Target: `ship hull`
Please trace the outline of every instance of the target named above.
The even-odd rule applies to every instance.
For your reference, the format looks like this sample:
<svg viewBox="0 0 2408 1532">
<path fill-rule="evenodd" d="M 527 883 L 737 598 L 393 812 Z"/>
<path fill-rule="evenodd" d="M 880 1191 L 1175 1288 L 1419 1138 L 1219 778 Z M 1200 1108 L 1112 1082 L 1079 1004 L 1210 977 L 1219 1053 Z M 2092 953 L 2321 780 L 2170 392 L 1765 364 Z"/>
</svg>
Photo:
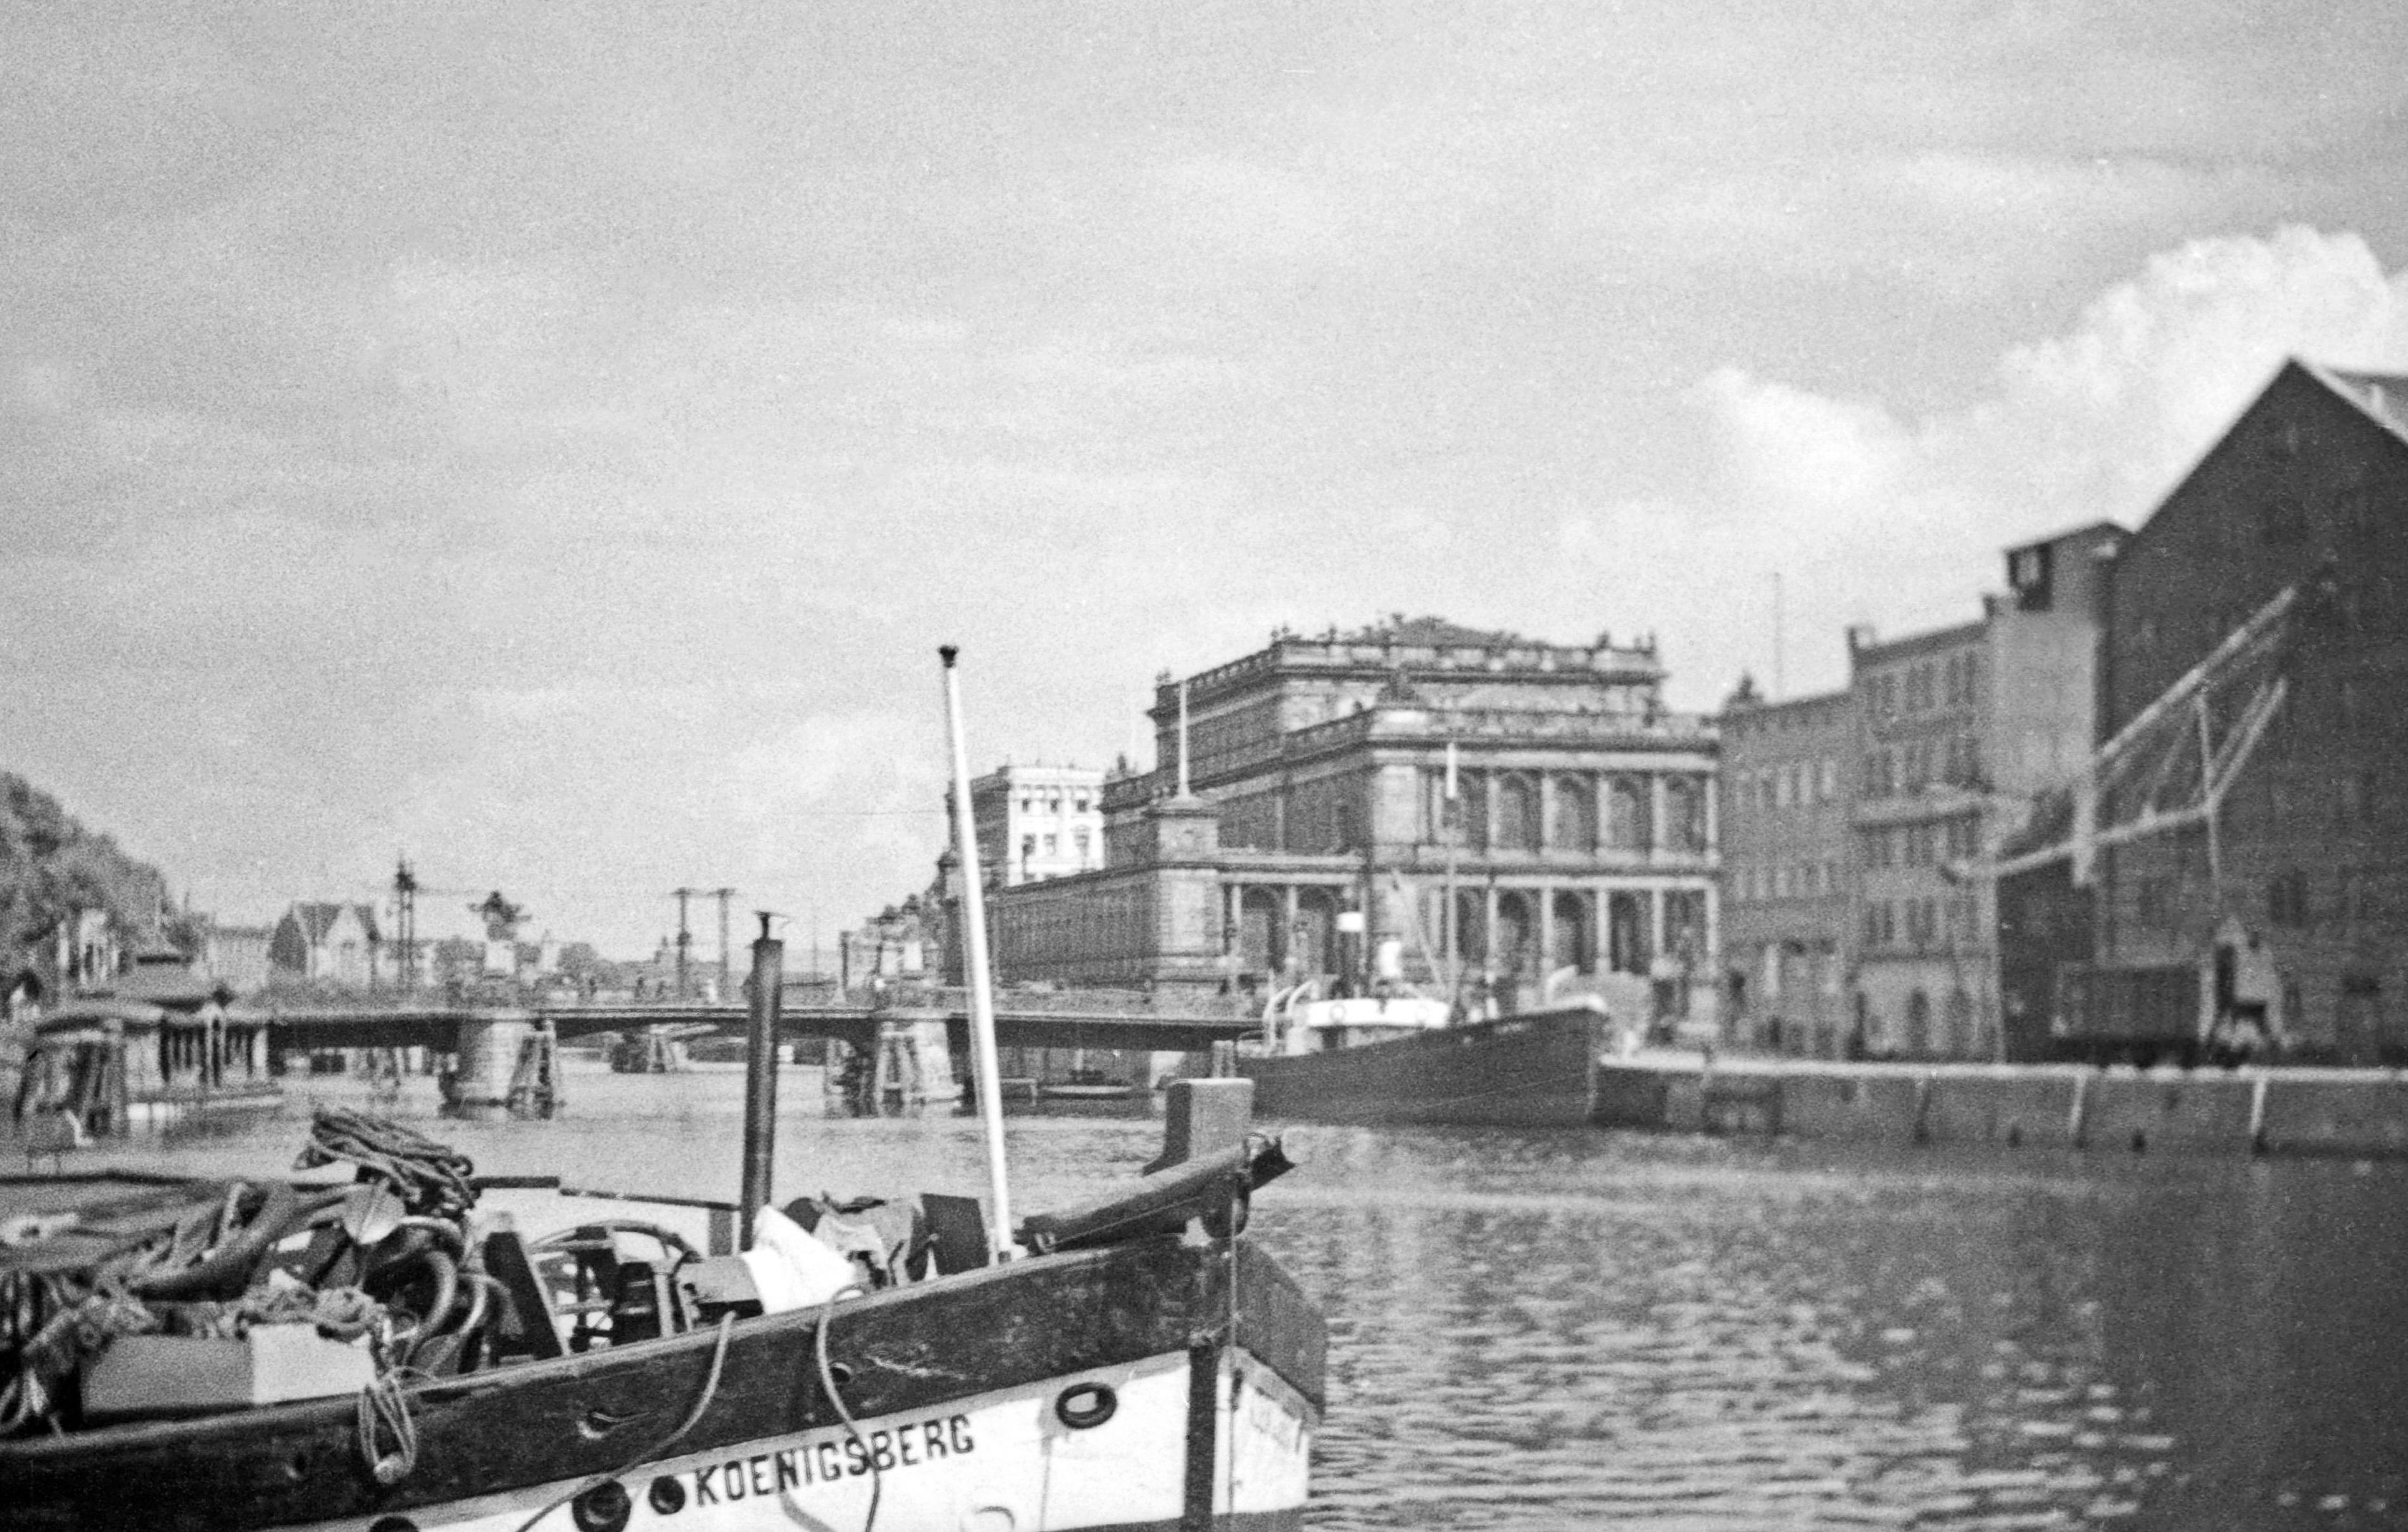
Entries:
<svg viewBox="0 0 2408 1532">
<path fill-rule="evenodd" d="M 816 1308 L 738 1324 L 728 1333 L 713 1386 L 716 1327 L 659 1341 L 489 1370 L 409 1390 L 418 1460 L 396 1484 L 381 1487 L 364 1468 L 354 1398 L 344 1397 L 0 1443 L 0 1496 L 12 1527 L 318 1528 L 510 1532 L 547 1508 L 538 1527 L 753 1528 L 865 1525 L 874 1496 L 883 1532 L 986 1525 L 1073 1529 L 1195 1525 L 1254 1529 L 1299 1525 L 1322 1396 L 1324 1344 L 1320 1317 L 1275 1263 L 1250 1245 L 1199 1247 L 1160 1238 L 1046 1257 L 839 1302 L 825 1344 L 850 1425 L 819 1379 Z M 698 1408 L 691 1429 L 665 1451 L 651 1451 Z"/>
<path fill-rule="evenodd" d="M 1578 1127 L 1590 1122 L 1599 1013 L 1576 1007 L 1444 1028 L 1397 1039 L 1298 1055 L 1239 1057 L 1239 1073 L 1255 1082 L 1254 1110 L 1265 1116 L 1332 1123 L 1459 1124 L 1518 1127 Z"/>
</svg>

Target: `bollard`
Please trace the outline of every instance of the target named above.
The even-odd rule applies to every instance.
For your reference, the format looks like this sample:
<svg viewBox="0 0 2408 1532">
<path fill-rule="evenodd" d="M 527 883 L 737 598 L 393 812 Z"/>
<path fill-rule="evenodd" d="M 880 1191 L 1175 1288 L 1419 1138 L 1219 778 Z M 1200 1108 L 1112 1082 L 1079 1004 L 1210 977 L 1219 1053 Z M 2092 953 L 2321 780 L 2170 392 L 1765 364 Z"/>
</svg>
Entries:
<svg viewBox="0 0 2408 1532">
<path fill-rule="evenodd" d="M 1250 1132 L 1254 1081 L 1217 1078 L 1202 1080 L 1177 1080 L 1169 1082 L 1167 1093 L 1163 1153 L 1144 1168 L 1145 1175 L 1200 1157 L 1224 1153 L 1244 1144 Z"/>
<path fill-rule="evenodd" d="M 770 936 L 771 912 L 760 911 L 761 935 L 752 945 L 752 970 L 748 1022 L 747 1083 L 740 1204 L 742 1240 L 750 1248 L 755 1213 L 771 1201 L 778 1067 L 777 1040 L 782 985 L 782 942 Z"/>
</svg>

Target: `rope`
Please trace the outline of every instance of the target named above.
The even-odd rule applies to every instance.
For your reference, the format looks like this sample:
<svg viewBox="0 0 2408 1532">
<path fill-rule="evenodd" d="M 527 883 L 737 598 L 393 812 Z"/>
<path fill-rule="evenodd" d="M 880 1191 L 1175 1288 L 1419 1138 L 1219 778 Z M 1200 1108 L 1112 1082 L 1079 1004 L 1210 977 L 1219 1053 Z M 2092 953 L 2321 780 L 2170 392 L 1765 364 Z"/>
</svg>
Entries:
<svg viewBox="0 0 2408 1532">
<path fill-rule="evenodd" d="M 361 1453 L 378 1484 L 388 1488 L 397 1484 L 415 1469 L 418 1453 L 417 1433 L 402 1382 L 405 1367 L 380 1370 L 357 1396 L 356 1422 Z M 392 1453 L 380 1453 L 379 1439 L 389 1434 L 394 1445 Z"/>
<path fill-rule="evenodd" d="M 476 1200 L 473 1162 L 452 1148 L 399 1124 L 345 1108 L 321 1105 L 314 1110 L 310 1140 L 296 1158 L 294 1168 L 304 1169 L 349 1162 L 393 1185 L 410 1213 L 459 1220 Z"/>
<path fill-rule="evenodd" d="M 576 1499 L 600 1484 L 621 1478 L 640 1465 L 663 1456 L 698 1424 L 714 1398 L 720 1383 L 735 1317 L 732 1310 L 722 1316 L 709 1371 L 701 1394 L 684 1420 L 672 1432 L 615 1468 L 595 1475 L 550 1501 L 518 1525 L 514 1532 L 529 1532 L 546 1516 L 565 1503 Z"/>
<path fill-rule="evenodd" d="M 882 1469 L 837 1387 L 828 1353 L 828 1337 L 836 1303 L 846 1296 L 865 1296 L 867 1290 L 857 1284 L 849 1284 L 831 1294 L 824 1301 L 815 1337 L 815 1355 L 821 1384 L 848 1431 L 850 1439 L 871 1467 L 872 1493 L 863 1532 L 873 1532 L 882 1496 Z"/>
</svg>

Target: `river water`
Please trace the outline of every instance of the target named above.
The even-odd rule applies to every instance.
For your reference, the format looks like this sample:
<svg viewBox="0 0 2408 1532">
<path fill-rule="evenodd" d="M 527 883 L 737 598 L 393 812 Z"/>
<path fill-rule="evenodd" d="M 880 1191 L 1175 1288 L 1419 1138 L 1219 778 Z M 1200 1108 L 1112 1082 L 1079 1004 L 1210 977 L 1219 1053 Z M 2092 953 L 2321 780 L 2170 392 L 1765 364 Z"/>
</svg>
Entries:
<svg viewBox="0 0 2408 1532">
<path fill-rule="evenodd" d="M 2408 1167 L 1771 1144 L 1619 1134 L 1295 1127 L 1287 1142 L 1303 1167 L 1256 1199 L 1254 1230 L 1326 1308 L 1331 1337 L 1328 1412 L 1314 1468 L 1314 1527 L 1600 1527 L 1649 1529 L 2165 1527 L 2190 1531 L 2408 1526 Z M 568 1113 L 548 1124 L 437 1121 L 432 1081 L 412 1079 L 394 1114 L 455 1144 L 489 1173 L 545 1173 L 633 1192 L 730 1197 L 739 1169 L 740 1071 L 626 1078 L 572 1065 Z M 979 1193 L 984 1184 L 977 1124 L 954 1115 L 861 1121 L 824 1114 L 816 1071 L 787 1070 L 778 1147 L 777 1192 Z M 1010 1123 L 1016 1210 L 1039 1210 L 1131 1174 L 1159 1148 L 1158 1124 L 1131 1117 L 1017 1117 Z M 305 1138 L 310 1095 L 360 1103 L 349 1081 L 296 1078 L 277 1114 L 87 1156 L 86 1160 L 234 1174 L 282 1167 Z"/>
</svg>

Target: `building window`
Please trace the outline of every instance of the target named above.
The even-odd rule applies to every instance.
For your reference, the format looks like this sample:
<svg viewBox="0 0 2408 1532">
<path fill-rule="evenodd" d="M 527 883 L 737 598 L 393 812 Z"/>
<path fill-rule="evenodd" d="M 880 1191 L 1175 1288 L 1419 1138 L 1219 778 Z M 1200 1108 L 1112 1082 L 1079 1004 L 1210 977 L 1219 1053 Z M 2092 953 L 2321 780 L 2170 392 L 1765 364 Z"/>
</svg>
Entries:
<svg viewBox="0 0 2408 1532">
<path fill-rule="evenodd" d="M 1684 774 L 1666 778 L 1666 844 L 1670 850 L 1695 852 L 1706 850 L 1704 802 L 1699 779 Z"/>
<path fill-rule="evenodd" d="M 1541 843 L 1536 784 L 1532 779 L 1516 774 L 1504 777 L 1498 784 L 1497 813 L 1498 844 L 1506 850 L 1536 851 Z"/>
<path fill-rule="evenodd" d="M 1819 762 L 1818 777 L 1819 780 L 1818 795 L 1819 801 L 1829 802 L 1836 800 L 1838 794 L 1838 764 L 1837 759 L 1827 757 Z"/>
<path fill-rule="evenodd" d="M 1890 751 L 1878 749 L 1868 753 L 1864 760 L 1864 792 L 1868 798 L 1883 798 L 1891 795 L 1893 783 L 1893 762 Z"/>
<path fill-rule="evenodd" d="M 1549 843 L 1555 848 L 1585 853 L 1593 851 L 1596 843 L 1595 785 L 1589 779 L 1566 775 L 1553 780 L 1550 808 Z"/>
<path fill-rule="evenodd" d="M 1608 797 L 1609 813 L 1607 829 L 1609 844 L 1619 850 L 1644 850 L 1651 842 L 1650 808 L 1645 779 L 1628 776 L 1617 776 L 1611 780 Z"/>
</svg>

